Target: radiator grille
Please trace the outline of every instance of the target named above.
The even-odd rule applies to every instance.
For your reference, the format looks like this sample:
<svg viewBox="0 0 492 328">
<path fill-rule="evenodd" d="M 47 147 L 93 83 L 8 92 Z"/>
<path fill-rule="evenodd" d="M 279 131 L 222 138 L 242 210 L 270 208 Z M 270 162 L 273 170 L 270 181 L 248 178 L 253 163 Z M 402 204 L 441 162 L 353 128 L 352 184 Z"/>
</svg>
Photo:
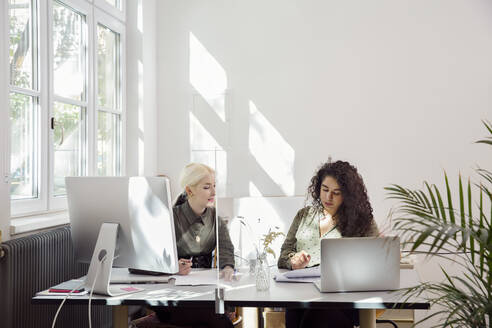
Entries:
<svg viewBox="0 0 492 328">
<path fill-rule="evenodd" d="M 31 305 L 31 297 L 38 291 L 46 289 L 61 282 L 84 275 L 87 271 L 88 265 L 76 263 L 74 256 L 69 227 L 65 227 L 9 241 L 2 244 L 5 254 L 0 260 L 0 326 L 6 328 L 51 327 L 51 323 L 58 305 Z M 58 317 L 56 327 L 88 327 L 87 306 L 73 305 L 64 305 Z M 92 306 L 92 321 L 94 327 L 112 327 L 112 313 L 110 307 L 100 306 Z"/>
</svg>

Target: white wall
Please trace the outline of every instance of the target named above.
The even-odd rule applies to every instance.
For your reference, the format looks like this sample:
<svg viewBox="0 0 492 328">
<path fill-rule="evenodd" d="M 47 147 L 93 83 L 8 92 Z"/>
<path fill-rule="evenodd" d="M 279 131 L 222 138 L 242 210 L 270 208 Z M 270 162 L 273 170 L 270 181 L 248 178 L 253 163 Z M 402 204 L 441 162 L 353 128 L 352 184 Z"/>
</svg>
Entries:
<svg viewBox="0 0 492 328">
<path fill-rule="evenodd" d="M 10 204 L 9 185 L 5 177 L 9 173 L 10 158 L 8 155 L 8 150 L 9 146 L 8 141 L 9 116 L 8 95 L 8 80 L 9 76 L 8 71 L 8 47 L 7 30 L 8 26 L 6 21 L 1 21 L 0 24 L 0 107 L 0 229 L 2 233 L 2 240 L 4 241 L 9 239 Z M 7 11 L 7 1 L 2 1 L 0 4 L 0 17 L 5 17 L 4 13 Z"/>
<path fill-rule="evenodd" d="M 127 1 L 127 80 L 127 115 L 126 119 L 127 135 L 126 160 L 126 175 L 132 176 L 139 175 L 145 175 L 149 176 L 156 175 L 157 153 L 157 127 L 156 114 L 157 110 L 156 99 L 156 48 L 155 44 L 156 36 L 156 0 L 138 0 L 136 1 Z"/>
<path fill-rule="evenodd" d="M 236 197 L 259 193 L 266 195 L 304 194 L 310 178 L 318 165 L 328 158 L 348 160 L 358 167 L 366 183 L 377 220 L 382 223 L 391 205 L 385 198 L 384 186 L 395 183 L 419 188 L 423 179 L 441 183 L 443 168 L 454 178 L 459 170 L 467 176 L 475 164 L 490 165 L 492 154 L 487 148 L 472 143 L 486 134 L 480 119 L 492 119 L 492 3 L 487 0 L 438 0 L 424 1 L 364 0 L 332 1 L 253 0 L 177 1 L 168 0 L 157 2 L 158 104 L 158 171 L 169 175 L 176 193 L 179 169 L 190 160 L 190 111 L 227 153 L 227 176 L 226 195 Z M 208 94 L 224 89 L 225 106 L 213 102 Z M 225 123 L 217 113 L 224 107 L 226 116 Z M 256 186 L 257 191 L 250 191 L 250 182 Z M 258 112 L 252 115 L 253 103 Z"/>
</svg>

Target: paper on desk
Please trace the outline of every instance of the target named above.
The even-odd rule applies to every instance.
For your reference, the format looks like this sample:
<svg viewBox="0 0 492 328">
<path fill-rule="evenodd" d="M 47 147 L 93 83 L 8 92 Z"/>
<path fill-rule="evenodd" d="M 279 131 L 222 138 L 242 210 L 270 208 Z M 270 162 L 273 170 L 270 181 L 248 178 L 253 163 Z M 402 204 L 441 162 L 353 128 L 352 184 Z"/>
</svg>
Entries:
<svg viewBox="0 0 492 328">
<path fill-rule="evenodd" d="M 217 279 L 218 275 L 217 270 L 211 269 L 209 270 L 193 270 L 187 275 L 175 275 L 169 278 L 175 280 L 174 284 L 178 286 L 189 285 L 195 286 L 196 285 L 217 285 Z"/>
<path fill-rule="evenodd" d="M 280 273 L 275 276 L 275 280 L 278 282 L 308 282 L 310 283 L 320 279 L 320 267 L 318 266 L 313 267 L 301 269 L 289 271 L 282 273 Z"/>
<path fill-rule="evenodd" d="M 278 282 L 300 283 L 311 283 L 320 279 L 319 277 L 306 277 L 288 278 L 286 277 L 282 274 L 277 274 L 275 277 L 275 281 Z"/>
<path fill-rule="evenodd" d="M 311 267 L 302 269 L 288 271 L 284 273 L 285 277 L 287 278 L 308 277 L 320 277 L 320 266 L 313 266 L 315 267 Z"/>
</svg>

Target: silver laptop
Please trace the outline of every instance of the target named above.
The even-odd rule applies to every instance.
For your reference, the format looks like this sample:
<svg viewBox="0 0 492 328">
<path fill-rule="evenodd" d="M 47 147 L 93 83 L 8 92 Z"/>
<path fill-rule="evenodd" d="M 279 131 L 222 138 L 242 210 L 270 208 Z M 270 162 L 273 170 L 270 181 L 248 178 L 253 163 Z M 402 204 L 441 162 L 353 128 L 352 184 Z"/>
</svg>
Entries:
<svg viewBox="0 0 492 328">
<path fill-rule="evenodd" d="M 321 292 L 342 292 L 388 290 L 394 290 L 400 288 L 400 242 L 398 237 L 363 237 L 359 238 L 343 238 L 321 239 L 321 277 L 319 281 L 314 282 Z"/>
</svg>

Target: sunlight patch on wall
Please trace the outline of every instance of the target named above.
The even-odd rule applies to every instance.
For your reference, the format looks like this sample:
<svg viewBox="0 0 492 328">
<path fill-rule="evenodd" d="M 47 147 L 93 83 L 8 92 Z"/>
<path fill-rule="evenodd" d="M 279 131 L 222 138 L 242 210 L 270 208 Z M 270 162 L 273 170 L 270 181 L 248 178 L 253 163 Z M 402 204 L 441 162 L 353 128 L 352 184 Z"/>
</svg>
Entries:
<svg viewBox="0 0 492 328">
<path fill-rule="evenodd" d="M 223 149 L 216 140 L 201 123 L 192 112 L 189 112 L 190 132 L 190 148 L 197 150 L 212 150 L 216 149 L 223 150 Z"/>
<path fill-rule="evenodd" d="M 190 32 L 189 40 L 190 56 L 189 65 L 190 83 L 205 100 L 220 118 L 224 123 L 226 119 L 225 96 L 227 88 L 227 76 L 225 70 L 196 37 Z"/>
<path fill-rule="evenodd" d="M 141 33 L 143 33 L 143 6 L 142 1 L 144 0 L 137 0 L 137 30 Z"/>
<path fill-rule="evenodd" d="M 257 108 L 253 102 L 249 101 L 250 120 L 249 135 L 249 150 L 259 164 L 270 177 L 282 190 L 288 196 L 294 195 L 295 184 L 294 179 L 294 164 L 295 154 L 294 150 L 285 140 L 275 128 Z"/>
<path fill-rule="evenodd" d="M 190 161 L 206 164 L 216 170 L 216 189 L 217 197 L 222 197 L 226 195 L 227 177 L 227 153 L 216 140 L 201 123 L 192 112 L 189 112 L 190 132 Z"/>
<path fill-rule="evenodd" d="M 249 195 L 252 197 L 261 197 L 263 196 L 261 192 L 256 186 L 253 182 L 250 181 L 249 184 Z"/>
<path fill-rule="evenodd" d="M 143 64 L 141 58 L 138 61 L 138 175 L 144 175 L 145 154 L 144 131 L 145 133 L 144 124 L 144 114 L 145 116 L 143 102 L 144 92 L 143 69 Z"/>
</svg>

